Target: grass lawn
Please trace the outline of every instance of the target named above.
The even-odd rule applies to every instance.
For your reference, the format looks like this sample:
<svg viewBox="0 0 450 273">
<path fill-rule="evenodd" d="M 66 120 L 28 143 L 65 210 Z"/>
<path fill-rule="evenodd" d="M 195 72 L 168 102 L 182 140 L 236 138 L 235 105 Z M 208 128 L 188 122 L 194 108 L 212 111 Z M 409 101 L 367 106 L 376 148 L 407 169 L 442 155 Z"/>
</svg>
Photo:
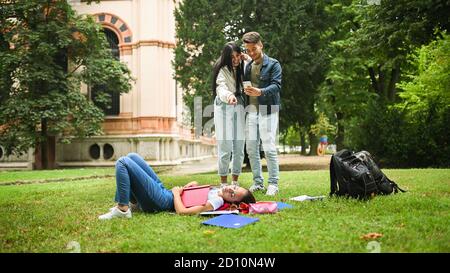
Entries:
<svg viewBox="0 0 450 273">
<path fill-rule="evenodd" d="M 62 181 L 66 180 L 86 178 L 91 177 L 95 177 L 114 176 L 114 168 L 92 168 L 88 169 L 64 169 L 56 170 L 22 171 L 6 171 L 0 172 L 0 185 L 5 184 L 24 184 L 32 182 L 49 181 Z"/>
<path fill-rule="evenodd" d="M 256 194 L 257 200 L 273 200 L 290 202 L 295 208 L 283 210 L 273 215 L 258 215 L 259 222 L 237 229 L 227 229 L 202 225 L 207 218 L 202 216 L 181 216 L 166 212 L 154 214 L 134 213 L 132 219 L 116 219 L 104 222 L 97 220 L 98 215 L 105 213 L 113 204 L 115 185 L 113 169 L 72 170 L 36 172 L 0 172 L 0 184 L 18 180 L 37 181 L 67 178 L 67 182 L 36 183 L 20 185 L 0 185 L 0 252 L 68 252 L 67 246 L 70 241 L 79 242 L 82 252 L 225 252 L 229 253 L 244 252 L 368 252 L 368 244 L 372 239 L 365 240 L 361 237 L 369 233 L 380 233 L 382 237 L 375 239 L 380 245 L 380 252 L 450 252 L 450 169 L 428 169 L 384 170 L 385 174 L 409 192 L 388 196 L 381 196 L 367 202 L 335 198 L 312 202 L 291 202 L 284 199 L 302 194 L 315 195 L 327 195 L 329 191 L 329 171 L 302 171 L 282 172 L 280 179 L 281 193 L 272 199 L 261 194 Z M 217 177 L 214 173 L 188 176 L 160 176 L 167 186 L 183 185 L 192 179 L 204 184 L 216 183 Z M 247 188 L 252 178 L 249 173 L 244 173 L 240 183 Z M 70 180 L 77 177 L 92 177 L 84 180 Z"/>
</svg>

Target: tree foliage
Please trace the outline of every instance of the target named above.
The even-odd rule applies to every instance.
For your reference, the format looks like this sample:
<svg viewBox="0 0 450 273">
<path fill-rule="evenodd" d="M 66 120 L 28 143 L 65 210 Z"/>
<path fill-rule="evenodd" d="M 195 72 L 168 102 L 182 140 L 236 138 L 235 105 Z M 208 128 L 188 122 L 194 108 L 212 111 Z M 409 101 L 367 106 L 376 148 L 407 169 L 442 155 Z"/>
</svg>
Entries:
<svg viewBox="0 0 450 273">
<path fill-rule="evenodd" d="M 449 25 L 448 11 L 450 7 L 450 1 L 350 1 L 335 1 L 327 9 L 336 19 L 336 27 L 329 28 L 332 41 L 329 45 L 329 52 L 331 56 L 331 63 L 324 82 L 321 87 L 320 100 L 321 108 L 327 110 L 332 121 L 336 122 L 337 128 L 336 143 L 339 149 L 345 147 L 365 149 L 370 149 L 377 146 L 374 150 L 389 150 L 387 143 L 375 145 L 381 131 L 391 127 L 386 125 L 385 121 L 398 125 L 405 121 L 403 114 L 389 108 L 403 96 L 403 90 L 397 85 L 401 81 L 406 81 L 410 80 L 405 73 L 410 69 L 411 64 L 407 62 L 407 56 L 419 46 L 427 43 L 440 36 L 436 29 L 448 29 Z M 365 145 L 361 145 L 361 139 L 365 139 Z M 399 128 L 394 126 L 395 131 Z"/>
<path fill-rule="evenodd" d="M 444 86 L 449 86 L 441 57 L 432 59 L 430 55 L 439 53 L 430 49 L 438 44 L 429 45 L 427 53 L 415 53 L 416 49 L 444 35 L 442 31 L 448 30 L 450 23 L 448 14 L 450 0 L 401 0 L 397 1 L 381 0 L 262 1 L 222 1 L 186 0 L 177 12 L 179 42 L 175 61 L 176 77 L 186 91 L 187 101 L 191 103 L 193 96 L 199 95 L 212 101 L 211 80 L 211 65 L 219 55 L 221 47 L 226 41 L 239 40 L 243 33 L 249 31 L 258 31 L 263 37 L 264 49 L 267 54 L 279 60 L 283 68 L 282 107 L 280 114 L 280 130 L 286 138 L 299 134 L 301 146 L 305 146 L 307 134 L 311 145 L 315 146 L 317 128 L 311 125 L 322 123 L 318 119 L 320 113 L 325 113 L 330 123 L 336 127 L 336 135 L 329 138 L 335 140 L 339 150 L 344 147 L 371 150 L 389 164 L 399 160 L 414 165 L 420 156 L 431 164 L 436 163 L 438 145 L 437 138 L 425 137 L 428 129 L 448 138 L 446 108 L 440 106 L 448 104 Z M 421 140 L 428 139 L 429 156 L 423 156 L 427 151 L 421 148 Z M 407 62 L 411 53 L 420 54 L 421 61 Z M 419 118 L 425 120 L 440 120 L 424 124 L 413 121 Z M 433 60 L 434 66 L 428 66 L 425 60 Z M 441 42 L 439 46 L 446 50 L 445 43 Z M 446 161 L 440 157 L 440 163 Z"/>
<path fill-rule="evenodd" d="M 191 111 L 192 116 L 194 113 L 194 99 L 197 95 L 202 98 L 204 103 L 211 104 L 213 100 L 212 83 L 212 67 L 214 63 L 220 55 L 222 47 L 231 38 L 227 37 L 224 27 L 235 17 L 233 11 L 233 5 L 229 5 L 224 1 L 194 0 L 182 1 L 179 6 L 175 11 L 177 42 L 177 46 L 175 49 L 175 58 L 173 63 L 175 70 L 175 78 L 184 89 L 183 97 L 184 101 Z M 193 122 L 193 115 L 190 120 Z"/>
<path fill-rule="evenodd" d="M 366 75 L 365 56 L 355 55 L 353 45 L 349 40 L 356 34 L 356 30 L 360 27 L 357 18 L 357 13 L 351 0 L 346 1 L 335 1 L 327 7 L 327 12 L 334 17 L 335 25 L 331 26 L 328 30 L 331 42 L 328 44 L 327 51 L 330 57 L 330 63 L 326 72 L 325 80 L 322 83 L 318 100 L 319 107 L 323 112 L 328 114 L 330 118 L 336 125 L 336 137 L 335 139 L 338 151 L 346 146 L 346 130 L 350 125 L 352 120 L 360 114 L 360 110 L 367 102 L 371 95 L 368 91 L 369 85 Z"/>
<path fill-rule="evenodd" d="M 422 46 L 410 55 L 410 61 L 412 65 L 412 69 L 407 76 L 407 80 L 402 81 L 399 86 L 403 91 L 400 95 L 402 100 L 397 106 L 407 111 L 413 116 L 417 113 L 426 110 L 433 108 L 437 113 L 450 106 L 450 35 L 445 33 L 441 37 L 433 41 L 430 44 Z"/>
<path fill-rule="evenodd" d="M 282 132 L 293 125 L 303 127 L 307 133 L 317 117 L 314 110 L 316 97 L 329 60 L 325 51 L 327 41 L 326 30 L 332 23 L 324 9 L 329 1 L 324 0 L 320 1 L 307 0 L 303 1 L 224 1 L 184 0 L 176 12 L 178 41 L 174 64 L 176 72 L 175 77 L 186 91 L 184 99 L 193 111 L 193 96 L 200 96 L 205 100 L 212 102 L 211 78 L 212 64 L 219 57 L 222 46 L 228 41 L 240 41 L 243 34 L 249 31 L 258 31 L 263 38 L 264 52 L 280 61 L 283 71 L 283 76 L 281 96 L 282 106 L 280 128 Z"/>
<path fill-rule="evenodd" d="M 70 137 L 84 137 L 100 134 L 104 114 L 87 95 L 80 92 L 81 82 L 90 86 L 103 85 L 102 95 L 98 96 L 101 104 L 107 102 L 108 93 L 115 92 L 121 93 L 130 91 L 131 74 L 127 66 L 113 58 L 101 29 L 92 17 L 76 15 L 67 1 L 61 0 L 53 1 L 8 1 L 0 6 L 0 125 L 0 142 L 8 154 L 15 153 L 19 154 L 27 152 L 29 148 L 46 142 L 49 136 L 59 136 L 61 141 L 70 141 Z"/>
<path fill-rule="evenodd" d="M 406 167 L 424 167 L 429 166 L 446 167 L 450 166 L 450 93 L 449 89 L 450 83 L 450 76 L 448 72 L 450 68 L 450 36 L 444 33 L 443 37 L 424 46 L 410 54 L 411 67 L 408 73 L 408 77 L 398 86 L 403 90 L 400 94 L 401 99 L 397 104 L 387 105 L 373 101 L 364 112 L 365 116 L 358 125 L 360 129 L 354 132 L 357 149 L 369 148 L 384 165 Z"/>
</svg>

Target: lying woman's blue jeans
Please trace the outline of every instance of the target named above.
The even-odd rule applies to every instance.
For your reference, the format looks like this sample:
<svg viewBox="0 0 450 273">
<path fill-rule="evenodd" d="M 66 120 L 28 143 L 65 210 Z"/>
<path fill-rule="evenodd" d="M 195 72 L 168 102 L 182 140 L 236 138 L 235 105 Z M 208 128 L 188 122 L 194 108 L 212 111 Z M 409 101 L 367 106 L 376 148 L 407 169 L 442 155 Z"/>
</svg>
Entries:
<svg viewBox="0 0 450 273">
<path fill-rule="evenodd" d="M 161 181 L 151 167 L 146 163 L 142 157 L 135 153 L 131 153 L 124 157 L 119 158 L 116 163 L 116 178 L 117 188 L 115 197 L 115 201 L 122 205 L 129 205 L 130 200 L 134 203 L 138 203 L 144 212 L 166 211 L 174 211 L 174 202 L 173 193 L 169 190 L 165 188 Z"/>
</svg>

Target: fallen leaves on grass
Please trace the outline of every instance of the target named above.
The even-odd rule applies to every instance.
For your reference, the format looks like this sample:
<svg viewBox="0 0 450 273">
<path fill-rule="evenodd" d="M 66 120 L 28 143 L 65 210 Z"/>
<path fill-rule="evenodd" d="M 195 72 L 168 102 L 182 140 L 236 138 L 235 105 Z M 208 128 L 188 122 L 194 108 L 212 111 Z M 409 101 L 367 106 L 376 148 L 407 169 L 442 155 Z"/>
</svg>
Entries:
<svg viewBox="0 0 450 273">
<path fill-rule="evenodd" d="M 215 231 L 211 230 L 206 230 L 202 233 L 205 235 L 211 235 L 215 234 Z"/>
<path fill-rule="evenodd" d="M 383 234 L 377 233 L 369 233 L 367 234 L 366 234 L 360 237 L 360 239 L 369 240 L 375 239 L 383 237 Z"/>
</svg>

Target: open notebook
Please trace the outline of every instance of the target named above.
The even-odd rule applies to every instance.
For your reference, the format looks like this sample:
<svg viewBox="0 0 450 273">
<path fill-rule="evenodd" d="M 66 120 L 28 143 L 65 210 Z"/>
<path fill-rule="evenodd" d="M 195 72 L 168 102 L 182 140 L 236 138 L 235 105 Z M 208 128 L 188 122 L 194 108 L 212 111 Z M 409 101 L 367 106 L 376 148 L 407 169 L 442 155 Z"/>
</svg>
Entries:
<svg viewBox="0 0 450 273">
<path fill-rule="evenodd" d="M 200 206 L 205 205 L 207 201 L 208 195 L 210 189 L 210 185 L 201 185 L 203 186 L 198 186 L 186 188 L 182 191 L 181 198 L 182 202 L 186 208 L 188 208 L 194 206 Z"/>
</svg>

